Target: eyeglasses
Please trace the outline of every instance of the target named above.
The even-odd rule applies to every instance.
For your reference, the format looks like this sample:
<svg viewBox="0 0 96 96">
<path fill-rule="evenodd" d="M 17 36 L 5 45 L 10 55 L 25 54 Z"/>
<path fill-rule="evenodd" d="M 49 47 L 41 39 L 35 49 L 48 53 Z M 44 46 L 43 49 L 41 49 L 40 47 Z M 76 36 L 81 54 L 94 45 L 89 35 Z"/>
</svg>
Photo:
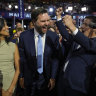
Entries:
<svg viewBox="0 0 96 96">
<path fill-rule="evenodd" d="M 89 26 L 89 24 L 83 22 L 82 24 L 86 26 Z"/>
</svg>

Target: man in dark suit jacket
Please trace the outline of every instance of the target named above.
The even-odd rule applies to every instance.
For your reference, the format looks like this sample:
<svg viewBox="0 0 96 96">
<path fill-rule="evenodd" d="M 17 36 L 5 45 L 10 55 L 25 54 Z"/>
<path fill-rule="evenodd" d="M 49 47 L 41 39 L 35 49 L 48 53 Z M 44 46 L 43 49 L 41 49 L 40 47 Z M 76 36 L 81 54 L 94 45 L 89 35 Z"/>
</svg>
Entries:
<svg viewBox="0 0 96 96">
<path fill-rule="evenodd" d="M 72 21 L 72 17 L 69 15 L 65 15 L 62 20 L 63 20 L 63 23 L 60 19 L 61 17 L 61 8 L 58 8 L 57 11 L 57 17 L 59 20 L 57 23 L 58 28 L 62 36 L 65 39 L 66 43 L 67 50 L 69 47 L 69 51 L 66 60 L 65 64 L 61 71 L 58 86 L 59 86 L 58 90 L 59 96 L 85 96 L 87 95 L 89 90 L 90 76 L 91 67 L 95 64 L 96 60 L 96 34 L 95 32 L 91 32 L 93 29 L 89 25 L 85 25 L 90 27 L 90 31 L 89 33 L 87 30 L 86 33 L 86 34 L 79 31 L 78 28 L 76 28 Z M 93 22 L 93 23 L 95 22 L 96 24 L 96 17 L 93 18 L 95 19 L 91 18 L 90 23 Z M 71 32 L 70 34 L 66 29 L 66 25 Z M 88 37 L 90 32 L 93 34 L 89 37 Z M 68 44 L 68 48 L 67 46 Z M 61 87 L 62 85 L 62 89 Z"/>
<path fill-rule="evenodd" d="M 38 8 L 38 9 L 33 10 L 32 15 L 32 21 L 34 25 L 34 28 L 26 31 L 22 33 L 21 32 L 19 44 L 20 55 L 20 59 L 21 75 L 21 86 L 24 87 L 25 87 L 25 96 L 48 96 L 49 92 L 48 91 L 53 89 L 55 85 L 55 80 L 58 68 L 58 53 L 59 39 L 55 32 L 48 31 L 48 29 L 50 18 L 46 10 L 42 8 Z M 38 69 L 37 64 L 37 57 L 38 53 L 37 49 L 38 35 L 41 35 L 42 39 L 43 47 L 41 50 L 43 50 L 43 71 L 44 72 L 40 73 L 36 70 Z M 22 82 L 23 83 L 24 81 L 24 86 L 23 86 Z"/>
</svg>

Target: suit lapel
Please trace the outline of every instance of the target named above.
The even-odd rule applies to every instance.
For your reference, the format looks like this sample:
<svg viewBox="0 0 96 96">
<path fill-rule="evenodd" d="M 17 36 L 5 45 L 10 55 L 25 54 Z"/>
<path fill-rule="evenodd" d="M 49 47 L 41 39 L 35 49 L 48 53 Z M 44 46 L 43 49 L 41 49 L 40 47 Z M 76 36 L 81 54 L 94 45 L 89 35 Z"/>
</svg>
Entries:
<svg viewBox="0 0 96 96">
<path fill-rule="evenodd" d="M 36 52 L 35 45 L 34 34 L 34 30 L 32 29 L 30 33 L 29 40 L 30 47 L 30 51 L 32 56 L 36 56 Z"/>
<path fill-rule="evenodd" d="M 44 57 L 46 56 L 47 49 L 48 47 L 47 46 L 47 42 L 48 36 L 46 32 L 45 43 L 44 54 L 43 58 Z"/>
<path fill-rule="evenodd" d="M 48 46 L 50 41 L 49 38 L 49 32 L 47 31 L 46 33 L 45 42 L 44 55 L 45 58 L 47 53 L 48 53 L 48 49 L 49 47 Z"/>
<path fill-rule="evenodd" d="M 49 48 L 48 44 L 49 40 L 48 31 L 46 34 L 45 40 L 45 44 L 44 53 L 44 57 L 43 55 L 44 59 L 43 57 L 44 63 L 43 63 L 45 67 L 46 69 L 46 63 L 47 65 L 46 60 L 46 59 L 48 52 L 48 48 Z"/>
</svg>

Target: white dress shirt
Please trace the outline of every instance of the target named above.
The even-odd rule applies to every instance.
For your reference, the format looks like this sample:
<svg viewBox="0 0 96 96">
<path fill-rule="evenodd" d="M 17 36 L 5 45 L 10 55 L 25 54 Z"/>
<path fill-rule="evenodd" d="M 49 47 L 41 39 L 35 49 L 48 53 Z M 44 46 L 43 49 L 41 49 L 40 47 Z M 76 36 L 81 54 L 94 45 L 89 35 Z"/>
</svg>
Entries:
<svg viewBox="0 0 96 96">
<path fill-rule="evenodd" d="M 37 57 L 37 48 L 38 40 L 38 36 L 39 34 L 35 28 L 34 29 L 34 37 L 35 43 L 36 55 Z M 45 45 L 45 41 L 46 35 L 45 33 L 42 37 L 43 50 L 43 54 L 44 53 Z"/>
</svg>

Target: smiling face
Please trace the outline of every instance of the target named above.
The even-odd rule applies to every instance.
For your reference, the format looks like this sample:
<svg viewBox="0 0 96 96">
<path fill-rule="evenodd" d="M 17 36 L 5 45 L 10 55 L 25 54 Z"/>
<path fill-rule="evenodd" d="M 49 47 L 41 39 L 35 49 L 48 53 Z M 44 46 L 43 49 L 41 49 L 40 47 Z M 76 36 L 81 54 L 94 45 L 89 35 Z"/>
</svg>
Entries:
<svg viewBox="0 0 96 96">
<path fill-rule="evenodd" d="M 0 31 L 0 35 L 4 37 L 8 37 L 9 35 L 9 29 L 5 20 L 4 21 L 4 26 L 2 26 L 2 29 Z"/>
<path fill-rule="evenodd" d="M 48 13 L 44 13 L 37 16 L 39 17 L 37 19 L 34 23 L 34 25 L 38 33 L 43 34 L 47 32 L 50 21 L 50 17 L 49 17 Z"/>
<path fill-rule="evenodd" d="M 90 29 L 89 25 L 91 21 L 90 19 L 85 18 L 81 27 L 82 31 L 84 32 L 89 30 Z"/>
</svg>

